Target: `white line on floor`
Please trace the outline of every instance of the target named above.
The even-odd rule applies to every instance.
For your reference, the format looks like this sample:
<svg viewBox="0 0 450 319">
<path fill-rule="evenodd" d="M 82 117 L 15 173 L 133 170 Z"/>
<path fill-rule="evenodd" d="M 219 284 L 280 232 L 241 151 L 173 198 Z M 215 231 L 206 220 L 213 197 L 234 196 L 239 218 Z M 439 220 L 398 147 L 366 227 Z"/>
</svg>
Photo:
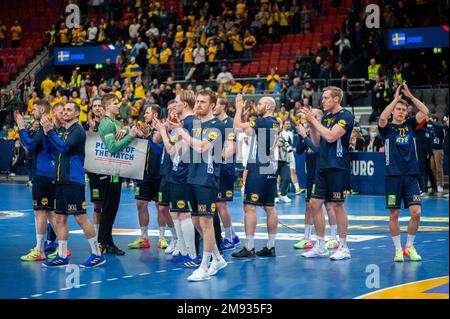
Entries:
<svg viewBox="0 0 450 319">
<path fill-rule="evenodd" d="M 41 294 L 36 294 L 31 296 L 33 298 L 41 297 L 43 295 Z"/>
<path fill-rule="evenodd" d="M 158 273 L 162 273 L 167 271 L 165 270 L 161 270 L 157 271 L 154 272 Z"/>
<path fill-rule="evenodd" d="M 441 241 L 446 241 L 448 239 L 439 239 L 435 240 L 440 242 Z"/>
<path fill-rule="evenodd" d="M 125 279 L 134 277 L 134 275 L 128 275 L 121 277 Z"/>
<path fill-rule="evenodd" d="M 45 292 L 45 294 L 52 294 L 57 292 L 54 290 L 49 291 Z"/>
<path fill-rule="evenodd" d="M 142 273 L 138 275 L 140 276 L 145 276 L 151 274 L 147 272 L 148 273 Z"/>
<path fill-rule="evenodd" d="M 110 278 L 105 280 L 109 281 L 115 281 L 119 279 L 117 278 Z"/>
<path fill-rule="evenodd" d="M 95 282 L 91 282 L 91 284 L 98 284 L 103 282 L 101 281 L 93 281 Z"/>
</svg>

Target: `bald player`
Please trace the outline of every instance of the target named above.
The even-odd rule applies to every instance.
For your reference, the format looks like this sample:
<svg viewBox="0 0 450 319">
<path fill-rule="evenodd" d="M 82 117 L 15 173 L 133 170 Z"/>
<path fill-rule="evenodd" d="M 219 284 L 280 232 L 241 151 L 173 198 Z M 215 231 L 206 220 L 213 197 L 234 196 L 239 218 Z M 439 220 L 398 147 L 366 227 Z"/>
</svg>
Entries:
<svg viewBox="0 0 450 319">
<path fill-rule="evenodd" d="M 278 222 L 278 218 L 274 204 L 277 191 L 276 175 L 277 169 L 277 160 L 275 157 L 275 151 L 280 124 L 274 114 L 276 103 L 274 99 L 270 97 L 264 97 L 260 99 L 256 107 L 257 112 L 259 117 L 255 120 L 248 123 L 242 123 L 242 113 L 246 105 L 241 94 L 238 94 L 236 98 L 236 113 L 234 119 L 234 129 L 243 131 L 248 135 L 254 135 L 250 149 L 247 167 L 248 171 L 247 181 L 245 185 L 244 203 L 246 240 L 245 245 L 240 251 L 231 255 L 236 258 L 255 258 L 256 255 L 263 257 L 276 257 L 275 244 Z M 254 236 L 256 228 L 256 206 L 263 206 L 267 216 L 268 241 L 266 246 L 255 254 Z"/>
</svg>

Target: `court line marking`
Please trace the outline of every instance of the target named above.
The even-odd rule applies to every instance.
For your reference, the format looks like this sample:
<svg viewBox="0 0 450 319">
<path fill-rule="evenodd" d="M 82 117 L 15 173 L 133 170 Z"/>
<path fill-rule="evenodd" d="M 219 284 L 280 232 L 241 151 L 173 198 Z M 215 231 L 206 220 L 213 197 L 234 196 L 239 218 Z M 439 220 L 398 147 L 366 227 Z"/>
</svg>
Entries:
<svg viewBox="0 0 450 319">
<path fill-rule="evenodd" d="M 53 294 L 57 292 L 58 291 L 53 290 L 45 292 L 45 294 Z"/>
<path fill-rule="evenodd" d="M 106 281 L 115 281 L 119 279 L 120 278 L 110 278 L 106 279 Z"/>
<path fill-rule="evenodd" d="M 103 282 L 101 281 L 95 281 L 93 282 L 89 283 L 91 284 L 98 284 Z"/>
</svg>

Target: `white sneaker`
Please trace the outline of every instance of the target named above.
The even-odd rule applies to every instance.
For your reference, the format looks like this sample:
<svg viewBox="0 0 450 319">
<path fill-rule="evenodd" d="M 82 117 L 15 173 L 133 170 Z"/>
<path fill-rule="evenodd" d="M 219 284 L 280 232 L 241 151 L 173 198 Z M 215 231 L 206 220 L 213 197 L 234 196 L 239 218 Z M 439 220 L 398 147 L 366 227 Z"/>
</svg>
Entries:
<svg viewBox="0 0 450 319">
<path fill-rule="evenodd" d="M 187 279 L 190 281 L 199 281 L 210 280 L 211 278 L 207 271 L 200 267 L 201 268 L 196 269 Z"/>
<path fill-rule="evenodd" d="M 276 197 L 274 201 L 275 204 L 278 204 L 280 201 L 278 197 Z"/>
<path fill-rule="evenodd" d="M 298 188 L 296 188 L 295 191 L 295 195 L 298 195 L 302 193 L 302 189 Z"/>
<path fill-rule="evenodd" d="M 280 195 L 279 200 L 285 203 L 289 203 L 293 201 L 286 195 L 285 196 L 281 196 Z"/>
<path fill-rule="evenodd" d="M 321 258 L 325 257 L 329 257 L 329 252 L 327 248 L 325 247 L 320 247 L 318 243 L 316 241 L 316 243 L 312 249 L 300 255 L 303 257 L 308 258 L 316 258 L 320 257 Z"/>
<path fill-rule="evenodd" d="M 439 193 L 443 193 L 443 187 L 442 186 L 438 186 L 437 188 L 437 192 Z"/>
<path fill-rule="evenodd" d="M 177 244 L 177 240 L 176 239 L 172 239 L 169 245 L 165 250 L 165 254 L 170 254 L 174 252 L 176 248 Z"/>
<path fill-rule="evenodd" d="M 11 177 L 15 177 L 16 175 L 16 174 L 12 172 L 8 175 Z"/>
<path fill-rule="evenodd" d="M 210 275 L 208 276 L 213 276 L 220 270 L 224 268 L 228 265 L 224 258 L 219 259 L 221 260 L 216 261 L 212 261 L 209 267 L 207 273 Z"/>
<path fill-rule="evenodd" d="M 340 246 L 338 250 L 332 255 L 330 257 L 331 260 L 339 260 L 350 259 L 351 257 L 350 251 L 349 251 L 348 247 L 346 247 Z"/>
<path fill-rule="evenodd" d="M 241 189 L 241 193 L 244 193 L 245 191 L 245 185 L 244 183 Z"/>
</svg>

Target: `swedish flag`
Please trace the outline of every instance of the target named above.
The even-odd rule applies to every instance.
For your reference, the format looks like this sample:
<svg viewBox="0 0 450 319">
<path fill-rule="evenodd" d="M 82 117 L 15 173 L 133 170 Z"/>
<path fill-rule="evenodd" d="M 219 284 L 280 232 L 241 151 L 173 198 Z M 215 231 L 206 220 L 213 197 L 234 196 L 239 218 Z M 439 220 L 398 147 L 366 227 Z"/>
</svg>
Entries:
<svg viewBox="0 0 450 319">
<path fill-rule="evenodd" d="M 68 51 L 58 51 L 57 56 L 58 63 L 59 62 L 65 62 L 70 60 L 70 52 Z"/>
<path fill-rule="evenodd" d="M 393 46 L 397 46 L 404 45 L 406 42 L 406 38 L 405 33 L 393 33 L 392 36 L 392 42 Z"/>
</svg>

